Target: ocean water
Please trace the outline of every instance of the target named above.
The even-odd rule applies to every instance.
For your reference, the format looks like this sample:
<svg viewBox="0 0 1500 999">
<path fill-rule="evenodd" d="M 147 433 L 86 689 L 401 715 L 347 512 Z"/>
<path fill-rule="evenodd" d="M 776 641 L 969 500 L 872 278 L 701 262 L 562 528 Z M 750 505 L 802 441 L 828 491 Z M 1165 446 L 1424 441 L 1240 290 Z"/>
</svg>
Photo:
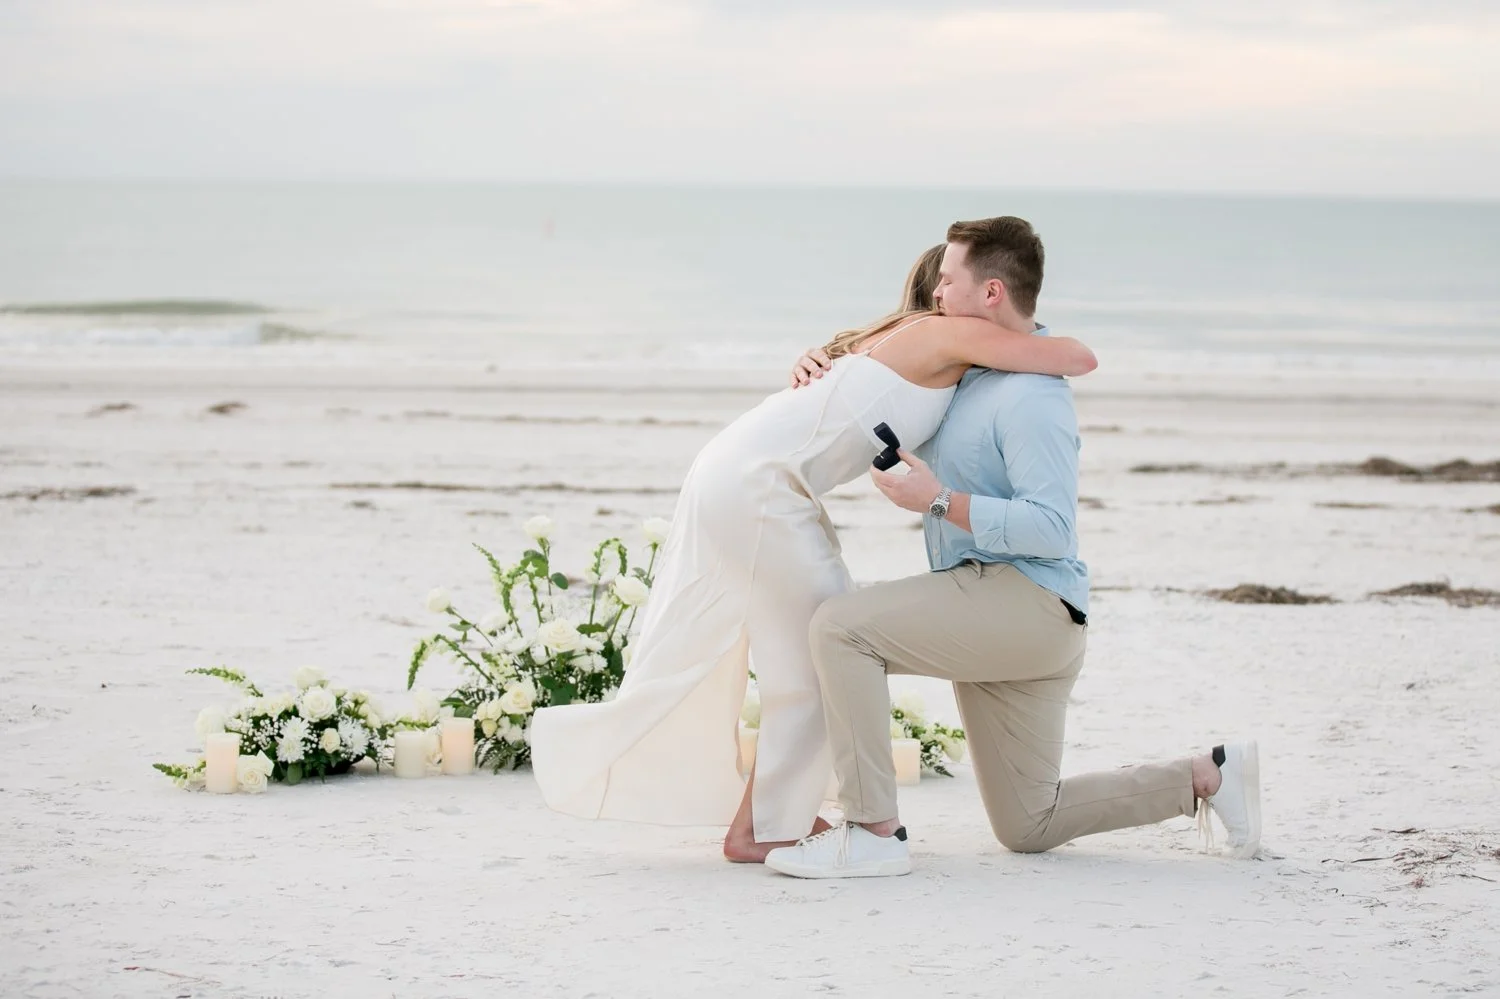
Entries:
<svg viewBox="0 0 1500 999">
<path fill-rule="evenodd" d="M 0 181 L 0 353 L 122 352 L 158 349 L 399 352 L 406 356 L 507 358 L 519 364 L 783 365 L 793 353 L 893 308 L 910 262 L 956 219 L 1016 213 L 1035 223 L 1048 248 L 1048 267 L 1039 318 L 1101 351 L 1161 365 L 1216 358 L 1220 364 L 1485 367 L 1500 364 L 1500 203 L 1448 203 L 1013 191 L 594 187 L 488 185 L 51 182 Z"/>
</svg>

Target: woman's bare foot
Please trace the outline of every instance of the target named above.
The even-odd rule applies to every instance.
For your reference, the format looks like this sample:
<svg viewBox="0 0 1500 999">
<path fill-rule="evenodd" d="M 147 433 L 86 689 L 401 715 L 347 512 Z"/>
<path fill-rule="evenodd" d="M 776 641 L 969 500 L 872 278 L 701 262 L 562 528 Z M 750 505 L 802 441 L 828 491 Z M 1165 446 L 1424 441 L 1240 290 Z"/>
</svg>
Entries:
<svg viewBox="0 0 1500 999">
<path fill-rule="evenodd" d="M 734 863 L 764 863 L 767 854 L 774 849 L 794 845 L 796 841 L 776 842 L 756 842 L 750 829 L 741 829 L 731 826 L 723 844 L 723 851 L 725 858 Z M 815 821 L 809 835 L 815 835 L 829 828 L 830 824 L 819 816 Z"/>
</svg>

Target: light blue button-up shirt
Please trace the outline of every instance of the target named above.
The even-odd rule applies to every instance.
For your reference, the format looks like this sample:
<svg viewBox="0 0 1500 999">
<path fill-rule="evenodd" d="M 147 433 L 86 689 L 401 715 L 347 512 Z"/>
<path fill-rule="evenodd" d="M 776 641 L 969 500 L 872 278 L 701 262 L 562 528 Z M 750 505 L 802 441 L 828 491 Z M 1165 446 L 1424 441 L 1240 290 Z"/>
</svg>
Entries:
<svg viewBox="0 0 1500 999">
<path fill-rule="evenodd" d="M 943 485 L 972 496 L 970 515 L 972 534 L 951 523 L 923 517 L 930 567 L 935 571 L 951 568 L 966 560 L 1011 563 L 1033 581 L 1087 614 L 1089 584 L 1087 567 L 1078 557 L 1076 521 L 1080 440 L 1071 389 L 1063 378 L 972 368 L 962 379 L 938 433 L 917 451 Z"/>
</svg>

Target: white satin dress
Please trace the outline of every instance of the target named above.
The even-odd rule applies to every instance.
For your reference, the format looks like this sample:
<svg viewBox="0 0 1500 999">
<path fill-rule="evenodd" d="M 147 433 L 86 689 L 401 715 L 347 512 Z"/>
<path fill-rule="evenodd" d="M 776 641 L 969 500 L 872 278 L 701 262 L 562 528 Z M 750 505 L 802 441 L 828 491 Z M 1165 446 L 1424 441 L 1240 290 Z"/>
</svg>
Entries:
<svg viewBox="0 0 1500 999">
<path fill-rule="evenodd" d="M 807 834 L 824 799 L 831 771 L 820 692 L 809 649 L 809 623 L 820 603 L 853 587 L 821 495 L 866 473 L 882 446 L 872 429 L 884 421 L 910 451 L 935 434 L 955 390 L 918 387 L 871 356 L 890 339 L 924 320 L 918 319 L 895 330 L 866 353 L 838 358 L 827 375 L 806 387 L 774 394 L 721 432 L 700 451 L 684 482 L 628 670 L 615 701 L 538 710 L 531 729 L 533 769 L 547 805 L 568 815 L 678 825 L 728 825 L 745 791 L 739 768 L 737 729 L 750 666 L 756 671 L 762 707 L 752 806 L 756 841 L 792 841 Z"/>
</svg>

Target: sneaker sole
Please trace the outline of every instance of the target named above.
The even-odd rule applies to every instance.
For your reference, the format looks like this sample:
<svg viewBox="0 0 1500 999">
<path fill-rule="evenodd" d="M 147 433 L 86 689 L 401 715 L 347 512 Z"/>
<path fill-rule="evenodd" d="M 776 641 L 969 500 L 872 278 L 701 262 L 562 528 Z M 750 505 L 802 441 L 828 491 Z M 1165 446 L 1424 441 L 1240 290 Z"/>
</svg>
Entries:
<svg viewBox="0 0 1500 999">
<path fill-rule="evenodd" d="M 1259 850 L 1262 829 L 1258 743 L 1252 740 L 1245 743 L 1243 756 L 1241 762 L 1243 779 L 1245 783 L 1246 816 L 1249 829 L 1247 842 L 1235 851 L 1236 856 L 1243 859 L 1253 858 Z"/>
<path fill-rule="evenodd" d="M 764 865 L 784 875 L 806 879 L 822 879 L 905 876 L 912 870 L 909 858 L 892 858 L 860 865 L 833 869 L 808 867 L 785 861 L 774 861 L 769 857 Z"/>
</svg>

